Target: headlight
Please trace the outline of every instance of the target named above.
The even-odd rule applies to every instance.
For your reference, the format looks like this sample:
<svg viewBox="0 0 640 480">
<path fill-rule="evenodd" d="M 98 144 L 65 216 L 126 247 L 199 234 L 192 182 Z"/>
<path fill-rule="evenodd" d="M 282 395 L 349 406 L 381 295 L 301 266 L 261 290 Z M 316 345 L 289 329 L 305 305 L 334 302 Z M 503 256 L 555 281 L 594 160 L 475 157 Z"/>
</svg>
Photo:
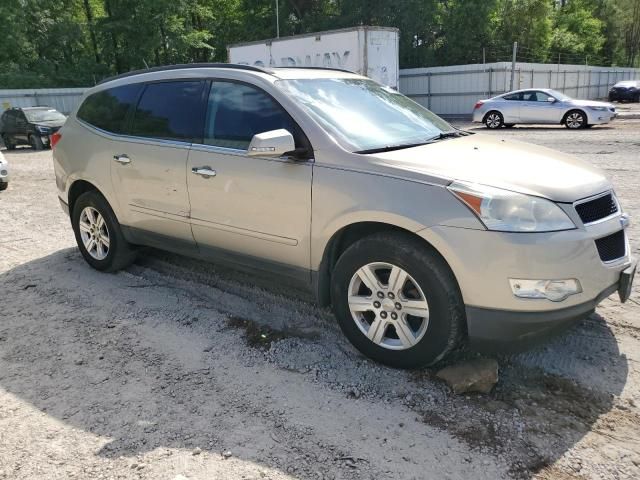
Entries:
<svg viewBox="0 0 640 480">
<path fill-rule="evenodd" d="M 574 224 L 561 208 L 551 201 L 541 198 L 483 185 L 460 182 L 454 182 L 447 188 L 472 210 L 488 230 L 511 232 L 543 232 L 567 230 L 576 228 Z"/>
<path fill-rule="evenodd" d="M 590 109 L 596 111 L 606 111 L 608 108 L 604 106 L 589 106 Z"/>
<path fill-rule="evenodd" d="M 43 134 L 47 134 L 50 132 L 50 128 L 49 127 L 37 126 L 36 125 L 36 129 L 39 133 Z"/>
</svg>

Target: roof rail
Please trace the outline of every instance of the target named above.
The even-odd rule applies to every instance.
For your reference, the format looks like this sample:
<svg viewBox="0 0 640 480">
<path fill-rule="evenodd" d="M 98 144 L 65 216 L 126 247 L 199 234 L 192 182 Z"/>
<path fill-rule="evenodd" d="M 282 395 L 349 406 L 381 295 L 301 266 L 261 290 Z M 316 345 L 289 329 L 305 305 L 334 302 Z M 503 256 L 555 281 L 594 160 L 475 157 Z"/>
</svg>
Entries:
<svg viewBox="0 0 640 480">
<path fill-rule="evenodd" d="M 98 85 L 115 80 L 146 73 L 196 68 L 223 68 L 245 70 L 266 73 L 271 73 L 267 70 L 256 66 L 225 63 L 194 63 L 190 64 L 179 64 L 153 67 L 144 69 L 135 70 L 106 78 L 97 83 Z"/>
<path fill-rule="evenodd" d="M 270 67 L 275 70 L 282 68 L 283 69 L 300 69 L 321 70 L 335 71 L 339 72 L 356 74 L 358 73 L 344 69 L 328 67 L 303 66 L 295 65 L 297 66 L 290 66 Z"/>
</svg>

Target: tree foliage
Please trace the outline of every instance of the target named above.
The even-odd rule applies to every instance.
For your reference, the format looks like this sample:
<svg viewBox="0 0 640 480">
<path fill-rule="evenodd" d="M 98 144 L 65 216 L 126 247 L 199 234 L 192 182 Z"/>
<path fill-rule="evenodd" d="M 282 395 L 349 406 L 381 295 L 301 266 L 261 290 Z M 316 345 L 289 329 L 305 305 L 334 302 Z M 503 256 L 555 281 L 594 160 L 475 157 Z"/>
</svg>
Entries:
<svg viewBox="0 0 640 480">
<path fill-rule="evenodd" d="M 92 85 L 106 76 L 148 66 L 178 63 L 226 61 L 228 44 L 276 37 L 275 0 L 1 0 L 0 87 L 13 88 Z M 479 62 L 510 59 L 512 42 L 519 43 L 518 60 L 600 64 L 637 65 L 640 61 L 640 0 L 283 0 L 279 0 L 281 36 L 361 25 L 393 26 L 400 29 L 400 62 L 402 67 L 412 67 Z"/>
</svg>

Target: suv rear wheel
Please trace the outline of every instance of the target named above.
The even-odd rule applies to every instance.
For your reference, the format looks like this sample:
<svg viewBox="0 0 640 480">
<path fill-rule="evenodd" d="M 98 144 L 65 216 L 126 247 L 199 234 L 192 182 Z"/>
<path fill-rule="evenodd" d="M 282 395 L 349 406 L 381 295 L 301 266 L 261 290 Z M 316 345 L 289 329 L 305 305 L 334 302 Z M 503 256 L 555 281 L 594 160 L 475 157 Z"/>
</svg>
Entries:
<svg viewBox="0 0 640 480">
<path fill-rule="evenodd" d="M 13 142 L 8 134 L 3 134 L 2 138 L 4 144 L 8 150 L 13 150 L 16 148 L 16 144 Z"/>
<path fill-rule="evenodd" d="M 335 315 L 343 332 L 358 350 L 377 361 L 394 367 L 407 368 L 425 366 L 437 362 L 458 345 L 464 331 L 464 308 L 458 285 L 446 262 L 435 252 L 417 240 L 401 233 L 392 232 L 371 235 L 356 242 L 341 255 L 334 269 L 332 285 L 332 301 Z"/>
<path fill-rule="evenodd" d="M 110 206 L 104 197 L 95 191 L 91 191 L 83 194 L 77 199 L 73 207 L 72 224 L 78 246 L 84 258 L 93 268 L 103 271 L 112 272 L 126 267 L 132 263 L 135 258 L 135 252 L 125 239 L 120 226 Z"/>
</svg>

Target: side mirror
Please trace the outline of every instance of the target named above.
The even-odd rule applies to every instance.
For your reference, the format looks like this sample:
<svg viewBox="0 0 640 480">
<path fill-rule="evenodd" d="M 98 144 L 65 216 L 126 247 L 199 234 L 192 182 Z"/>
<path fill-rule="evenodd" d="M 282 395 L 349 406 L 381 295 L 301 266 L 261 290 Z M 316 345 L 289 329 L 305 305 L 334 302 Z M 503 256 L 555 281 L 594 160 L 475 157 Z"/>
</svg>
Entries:
<svg viewBox="0 0 640 480">
<path fill-rule="evenodd" d="M 556 100 L 555 98 L 550 96 L 550 97 L 547 98 L 547 102 L 553 103 L 557 101 Z"/>
<path fill-rule="evenodd" d="M 261 133 L 254 135 L 249 145 L 247 155 L 251 156 L 274 157 L 280 157 L 287 153 L 295 150 L 295 142 L 292 134 L 288 131 L 284 129 L 279 129 Z"/>
</svg>

